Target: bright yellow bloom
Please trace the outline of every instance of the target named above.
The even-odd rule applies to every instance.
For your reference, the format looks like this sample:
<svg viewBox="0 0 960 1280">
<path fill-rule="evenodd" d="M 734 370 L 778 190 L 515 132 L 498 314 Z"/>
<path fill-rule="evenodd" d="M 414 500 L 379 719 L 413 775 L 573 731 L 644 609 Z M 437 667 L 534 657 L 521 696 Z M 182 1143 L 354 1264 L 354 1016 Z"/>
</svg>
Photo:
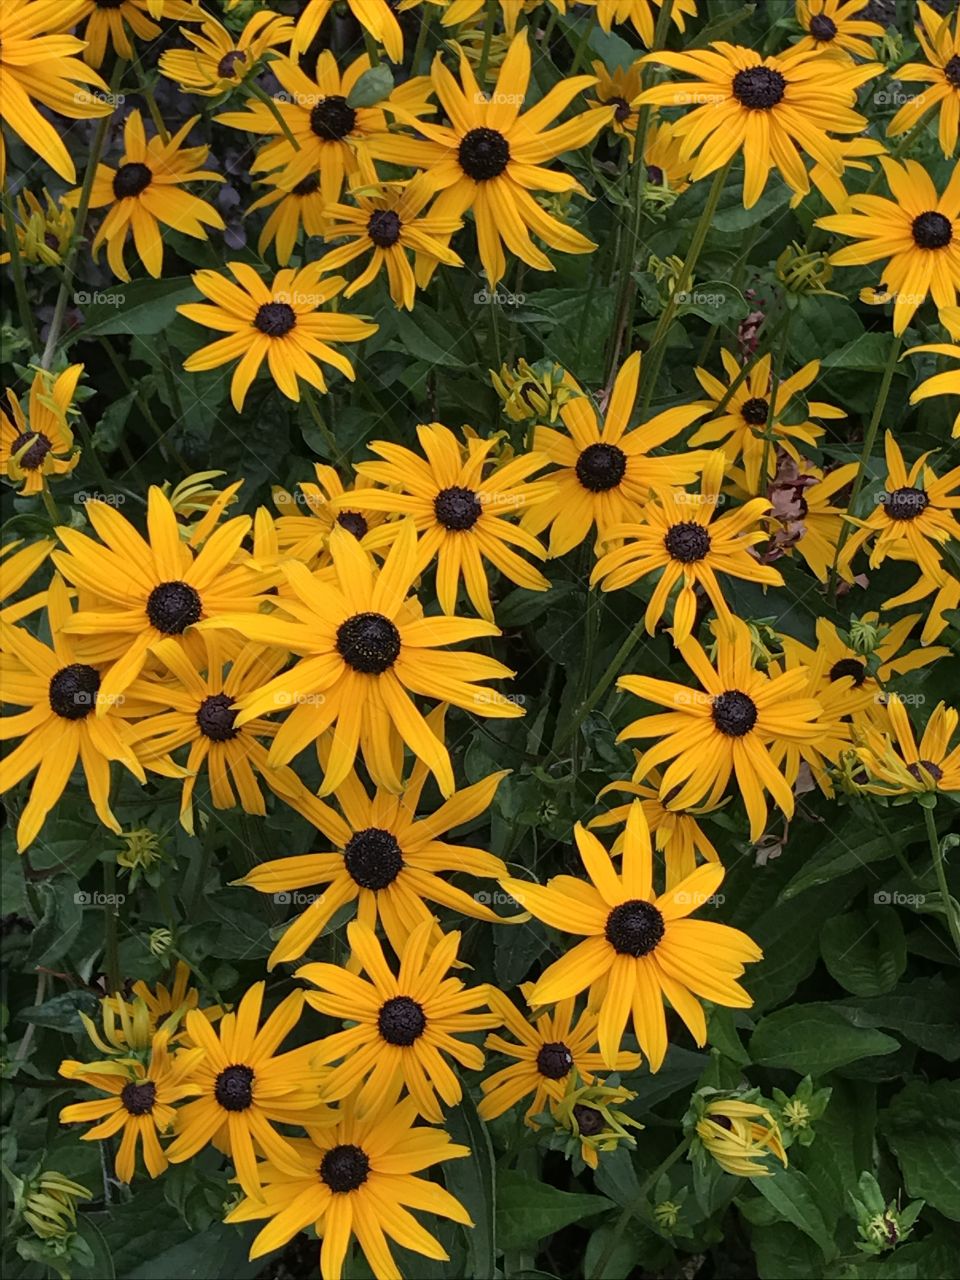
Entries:
<svg viewBox="0 0 960 1280">
<path fill-rule="evenodd" d="M 943 395 L 960 395 L 960 366 L 934 375 L 922 382 L 911 394 L 910 403 L 914 404 Z M 906 354 L 930 353 L 960 361 L 960 345 L 955 342 L 944 344 L 925 344 L 910 349 Z M 960 307 L 946 307 L 941 310 L 940 319 L 954 337 L 960 337 Z M 954 420 L 952 434 L 960 437 L 960 409 Z"/>
<path fill-rule="evenodd" d="M 960 122 L 960 15 L 954 15 L 951 30 L 951 15 L 939 13 L 923 0 L 919 0 L 918 9 L 920 21 L 913 29 L 928 62 L 909 62 L 896 69 L 895 76 L 898 81 L 917 82 L 928 86 L 901 107 L 888 125 L 888 136 L 895 137 L 908 133 L 935 105 L 939 104 L 939 142 L 944 156 L 951 157 L 955 153 Z"/>
<path fill-rule="evenodd" d="M 36 369 L 30 387 L 26 415 L 12 387 L 7 389 L 10 416 L 0 407 L 0 474 L 27 496 L 39 494 L 46 487 L 48 477 L 68 474 L 74 470 L 80 458 L 68 420 L 68 415 L 84 365 L 75 363 L 55 377 L 45 370 Z"/>
<path fill-rule="evenodd" d="M 868 41 L 884 36 L 884 28 L 881 24 L 863 19 L 864 7 L 860 0 L 796 0 L 796 20 L 806 34 L 793 48 L 834 54 L 847 59 L 855 55 L 869 60 L 875 56 L 873 47 Z M 896 77 L 902 78 L 899 70 Z"/>
<path fill-rule="evenodd" d="M 152 42 L 161 37 L 161 29 L 150 17 L 155 17 L 183 21 L 200 21 L 205 16 L 195 3 L 187 3 L 182 0 L 106 0 L 83 0 L 82 7 L 76 19 L 78 23 L 86 22 L 81 35 L 88 42 L 82 58 L 92 66 L 100 69 L 109 45 L 118 57 L 131 62 L 138 56 L 130 34 L 139 39 Z"/>
<path fill-rule="evenodd" d="M 786 1167 L 787 1159 L 777 1123 L 768 1110 L 756 1104 L 730 1098 L 708 1102 L 703 1116 L 696 1125 L 696 1134 L 705 1149 L 726 1173 L 739 1177 L 758 1177 L 771 1175 L 774 1171 L 768 1166 L 767 1157 L 772 1154 Z"/>
<path fill-rule="evenodd" d="M 384 47 L 390 60 L 396 64 L 402 61 L 404 48 L 403 33 L 392 8 L 385 0 L 346 0 L 351 12 L 361 27 L 371 35 L 376 42 Z M 292 51 L 295 55 L 303 54 L 313 41 L 335 0 L 307 0 L 297 21 Z"/>
<path fill-rule="evenodd" d="M 248 207 L 248 214 L 265 207 L 271 209 L 259 237 L 258 252 L 264 256 L 271 243 L 275 244 L 277 261 L 282 266 L 286 266 L 292 255 L 302 228 L 304 239 L 321 236 L 325 228 L 324 213 L 326 201 L 321 188 L 320 172 L 309 175 L 291 188 L 286 187 L 282 174 L 266 176 L 261 183 L 269 189 Z"/>
<path fill-rule="evenodd" d="M 296 496 L 275 485 L 272 491 L 273 500 L 280 514 L 274 523 L 279 551 L 312 567 L 320 560 L 327 565 L 331 560 L 326 550 L 330 534 L 336 525 L 343 527 L 369 549 L 373 549 L 378 537 L 374 532 L 386 519 L 381 512 L 363 512 L 358 495 L 371 483 L 359 474 L 346 488 L 335 468 L 317 462 L 314 467 L 317 482 L 299 481 Z"/>
<path fill-rule="evenodd" d="M 43 564 L 55 545 L 52 539 L 41 539 L 26 545 L 22 545 L 22 540 L 12 540 L 5 543 L 0 548 L 0 619 L 8 623 L 15 623 L 30 615 L 46 603 L 46 590 L 36 593 L 21 601 L 8 603 L 33 576 Z"/>
<path fill-rule="evenodd" d="M 181 29 L 182 34 L 195 48 L 166 50 L 159 58 L 158 67 L 162 74 L 179 85 L 187 93 L 211 97 L 229 92 L 258 71 L 267 55 L 288 44 L 293 36 L 292 20 L 266 9 L 253 14 L 240 34 L 236 36 L 209 14 L 204 13 L 199 31 L 193 32 Z"/>
<path fill-rule="evenodd" d="M 663 0 L 584 0 L 585 3 L 596 8 L 598 20 L 602 30 L 609 33 L 614 24 L 621 25 L 629 21 L 646 47 L 650 48 L 654 42 L 656 11 L 663 7 Z M 686 19 L 697 15 L 697 0 L 673 0 L 669 17 L 681 33 L 685 31 Z"/>
<path fill-rule="evenodd" d="M 778 458 L 776 475 L 768 489 L 772 506 L 771 519 L 781 526 L 773 535 L 773 550 L 790 555 L 795 549 L 820 581 L 827 582 L 836 557 L 836 549 L 845 520 L 846 508 L 832 505 L 830 500 L 852 483 L 857 471 L 857 463 L 846 464 L 824 472 L 805 459 L 796 462 L 787 454 Z M 746 476 L 738 469 L 730 469 L 730 478 L 746 492 Z M 853 580 L 849 566 L 840 565 L 837 572 L 847 581 Z"/>
<path fill-rule="evenodd" d="M 960 742 L 951 749 L 950 744 L 956 734 L 960 712 L 940 702 L 929 717 L 918 746 L 904 701 L 897 694 L 890 694 L 885 703 L 887 723 L 881 728 L 867 729 L 865 745 L 858 750 L 858 755 L 872 779 L 862 789 L 881 795 L 897 795 L 960 791 Z"/>
</svg>

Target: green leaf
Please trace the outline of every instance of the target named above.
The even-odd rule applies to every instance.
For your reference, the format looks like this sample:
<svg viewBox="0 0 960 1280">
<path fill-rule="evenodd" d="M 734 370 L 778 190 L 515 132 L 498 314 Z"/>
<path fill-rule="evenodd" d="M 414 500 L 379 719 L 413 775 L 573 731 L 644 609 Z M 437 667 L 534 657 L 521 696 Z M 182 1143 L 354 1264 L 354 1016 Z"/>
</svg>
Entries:
<svg viewBox="0 0 960 1280">
<path fill-rule="evenodd" d="M 742 293 L 730 283 L 717 280 L 703 282 L 699 282 L 691 289 L 681 294 L 678 315 L 693 314 L 713 323 L 736 324 L 745 317 L 749 308 Z"/>
<path fill-rule="evenodd" d="M 463 336 L 458 329 L 452 341 L 450 329 L 445 331 L 438 317 L 434 316 L 428 319 L 429 313 L 423 310 L 418 310 L 415 318 L 401 311 L 394 317 L 400 341 L 391 341 L 387 346 L 387 350 L 400 351 L 432 366 L 438 365 L 449 368 L 463 369 L 468 366 L 453 352 Z M 428 324 L 434 332 L 427 333 Z M 436 324 L 430 325 L 432 319 Z"/>
<path fill-rule="evenodd" d="M 36 886 L 36 892 L 42 906 L 42 918 L 33 933 L 27 962 L 29 967 L 46 967 L 52 965 L 66 955 L 81 926 L 84 899 L 90 897 L 79 891 L 76 879 L 68 874 L 40 883 Z"/>
<path fill-rule="evenodd" d="M 119 283 L 109 289 L 91 293 L 79 293 L 75 296 L 84 308 L 84 325 L 71 336 L 84 338 L 117 334 L 130 335 L 155 335 L 165 330 L 174 321 L 177 305 L 197 300 L 197 291 L 190 278 L 178 277 L 164 280 L 139 280 L 129 283 Z M 90 303 L 82 302 L 89 297 Z"/>
<path fill-rule="evenodd" d="M 41 1005 L 20 1010 L 17 1016 L 27 1022 L 45 1028 L 72 1033 L 79 1033 L 84 1029 L 77 1013 L 84 1012 L 96 1021 L 100 1003 L 93 994 L 84 990 L 75 990 L 60 993 Z"/>
<path fill-rule="evenodd" d="M 899 1048 L 899 1041 L 878 1031 L 854 1026 L 840 1007 L 826 1003 L 813 1003 L 804 1005 L 795 1005 L 768 1015 L 761 1020 L 751 1038 L 749 1048 L 754 1063 L 761 1066 L 790 1069 L 802 1075 L 817 1077 L 837 1068 L 862 1059 L 890 1053 Z"/>
<path fill-rule="evenodd" d="M 863 996 L 878 996 L 893 989 L 906 967 L 906 943 L 899 913 L 892 907 L 876 906 L 871 909 L 849 910 L 824 922 L 820 937 L 821 954 L 832 977 L 851 994 Z"/>
<path fill-rule="evenodd" d="M 919 978 L 912 982 L 902 984 L 889 993 L 878 998 L 844 1003 L 846 1014 L 855 1025 L 887 1028 L 899 1034 L 906 1040 L 949 1061 L 960 1060 L 960 990 L 955 983 L 947 984 L 940 978 Z"/>
<path fill-rule="evenodd" d="M 773 1176 L 758 1178 L 753 1181 L 754 1188 L 781 1217 L 804 1233 L 818 1245 L 826 1259 L 833 1257 L 837 1251 L 832 1232 L 828 1228 L 817 1205 L 810 1182 L 802 1172 L 794 1168 L 778 1170 Z"/>
<path fill-rule="evenodd" d="M 454 1141 L 470 1147 L 470 1158 L 453 1161 L 444 1166 L 444 1177 L 448 1189 L 469 1211 L 475 1227 L 466 1231 L 470 1275 L 477 1280 L 485 1280 L 496 1273 L 496 1169 L 488 1129 L 479 1116 L 469 1089 L 464 1089 L 463 1100 L 448 1116 L 447 1129 Z"/>
<path fill-rule="evenodd" d="M 862 839 L 862 824 L 852 817 L 821 849 L 811 856 L 781 892 L 780 902 L 789 901 L 810 889 L 829 883 L 846 874 L 877 862 L 886 861 L 894 856 L 887 836 L 879 836 L 866 840 Z M 903 847 L 922 836 L 922 826 L 912 824 L 897 836 Z"/>
<path fill-rule="evenodd" d="M 750 1232 L 750 1240 L 755 1255 L 759 1280 L 812 1280 L 822 1274 L 822 1257 L 815 1243 L 804 1233 L 787 1222 L 777 1222 L 770 1225 L 753 1225 Z"/>
<path fill-rule="evenodd" d="M 510 1171 L 500 1174 L 497 1187 L 496 1213 L 498 1246 L 503 1252 L 535 1246 L 538 1241 L 570 1224 L 613 1209 L 613 1202 L 602 1196 L 564 1192 L 516 1172 Z"/>
<path fill-rule="evenodd" d="M 879 372 L 885 367 L 894 338 L 891 333 L 872 333 L 865 333 L 838 349 L 827 353 L 822 360 L 822 368 L 851 369 L 865 371 Z M 898 369 L 898 373 L 906 374 L 906 370 Z"/>
<path fill-rule="evenodd" d="M 960 1081 L 939 1080 L 909 1083 L 895 1098 L 879 1118 L 879 1129 L 896 1155 L 899 1162 L 908 1196 L 922 1199 L 946 1217 L 960 1222 Z"/>
<path fill-rule="evenodd" d="M 394 77 L 388 66 L 382 62 L 376 66 L 370 68 L 360 76 L 347 98 L 347 104 L 354 108 L 368 108 L 380 103 L 389 96 L 394 87 Z"/>
</svg>

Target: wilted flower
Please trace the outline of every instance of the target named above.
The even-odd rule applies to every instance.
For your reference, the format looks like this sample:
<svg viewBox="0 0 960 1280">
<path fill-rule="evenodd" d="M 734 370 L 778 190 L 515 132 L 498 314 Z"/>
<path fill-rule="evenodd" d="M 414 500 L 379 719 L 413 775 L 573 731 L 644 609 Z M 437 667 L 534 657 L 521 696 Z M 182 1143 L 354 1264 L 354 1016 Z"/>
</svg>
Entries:
<svg viewBox="0 0 960 1280">
<path fill-rule="evenodd" d="M 750 1095 L 715 1097 L 709 1100 L 702 1094 L 694 1100 L 694 1111 L 699 1113 L 694 1128 L 699 1151 L 711 1157 L 726 1172 L 739 1177 L 769 1177 L 774 1171 L 769 1165 L 768 1157 L 772 1154 L 786 1167 L 787 1159 L 778 1124 L 768 1108 L 745 1098 L 760 1096 L 754 1092 Z"/>
</svg>

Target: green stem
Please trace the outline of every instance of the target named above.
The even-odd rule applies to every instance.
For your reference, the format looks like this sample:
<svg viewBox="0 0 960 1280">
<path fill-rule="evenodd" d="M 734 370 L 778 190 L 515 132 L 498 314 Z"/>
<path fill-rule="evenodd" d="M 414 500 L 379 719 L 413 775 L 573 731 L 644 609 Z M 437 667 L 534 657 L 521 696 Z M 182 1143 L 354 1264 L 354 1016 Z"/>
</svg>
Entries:
<svg viewBox="0 0 960 1280">
<path fill-rule="evenodd" d="M 572 741 L 584 719 L 594 708 L 623 669 L 623 665 L 642 638 L 644 624 L 641 620 L 630 631 L 599 680 L 578 708 L 563 731 L 559 733 L 553 745 L 553 752 L 559 755 L 568 743 Z"/>
<path fill-rule="evenodd" d="M 371 68 L 380 65 L 380 57 L 379 50 L 375 41 L 370 33 L 365 27 L 361 27 L 363 39 L 366 51 L 370 60 Z"/>
<path fill-rule="evenodd" d="M 572 77 L 578 73 L 582 63 L 594 25 L 592 17 L 589 15 L 583 19 L 583 29 L 578 42 L 571 67 L 567 74 Z"/>
<path fill-rule="evenodd" d="M 658 1181 L 685 1153 L 689 1145 L 689 1138 L 685 1138 L 652 1172 L 643 1182 L 637 1196 L 632 1203 L 626 1206 L 616 1224 L 610 1239 L 592 1274 L 591 1280 L 602 1280 L 607 1267 L 614 1255 L 629 1221 L 644 1209 L 647 1197 Z"/>
<path fill-rule="evenodd" d="M 41 492 L 44 505 L 45 508 L 54 528 L 63 523 L 55 498 L 44 480 Z"/>
<path fill-rule="evenodd" d="M 936 878 L 954 948 L 960 957 L 960 909 L 950 892 L 946 877 L 942 847 L 937 831 L 933 807 L 923 804 L 923 809 L 926 828 Z"/>
<path fill-rule="evenodd" d="M 31 350 L 35 352 L 40 348 L 39 336 L 27 293 L 16 227 L 16 219 L 13 196 L 9 188 L 5 188 L 3 203 L 3 220 L 8 242 L 15 294 L 21 323 L 31 344 Z"/>
<path fill-rule="evenodd" d="M 781 383 L 786 355 L 789 345 L 789 334 L 795 308 L 787 307 L 786 317 L 773 365 L 769 390 L 768 409 L 764 432 L 764 443 L 760 474 L 758 478 L 758 494 L 762 495 L 766 492 L 768 484 L 770 454 L 774 439 L 774 433 L 777 420 L 776 405 Z"/>
<path fill-rule="evenodd" d="M 301 150 L 300 145 L 283 116 L 275 100 L 253 80 L 243 82 L 243 90 L 265 104 L 273 115 L 286 139 L 297 152 Z"/>
<path fill-rule="evenodd" d="M 847 508 L 848 512 L 854 512 L 863 484 L 867 466 L 872 454 L 880 421 L 885 409 L 890 387 L 899 356 L 902 343 L 902 336 L 896 336 L 891 344 L 874 408 L 864 439 L 860 460 Z M 841 553 L 851 529 L 850 521 L 844 521 L 841 527 L 830 575 L 828 592 L 831 602 L 835 601 L 837 586 L 837 572 Z"/>
<path fill-rule="evenodd" d="M 314 423 L 319 431 L 329 451 L 330 461 L 335 464 L 339 461 L 342 455 L 334 435 L 322 415 L 313 393 L 313 389 L 304 384 L 301 388 L 302 398 Z"/>
<path fill-rule="evenodd" d="M 171 454 L 185 475 L 190 469 L 185 460 L 173 444 L 167 441 L 164 432 L 150 408 L 149 402 L 140 389 L 139 384 L 131 379 L 123 363 L 119 358 L 111 340 L 107 337 L 102 337 L 98 340 L 101 347 L 105 352 L 128 393 L 132 393 L 138 406 L 155 438 L 162 456 L 166 461 Z M 172 403 L 180 412 L 181 419 L 183 415 L 173 384 L 173 376 L 170 370 L 170 349 L 164 335 L 162 339 L 164 344 L 167 358 L 163 363 L 163 370 Z"/>
<path fill-rule="evenodd" d="M 424 50 L 431 23 L 432 12 L 428 3 L 422 6 L 420 27 L 411 65 L 411 74 L 416 76 L 419 62 Z"/>
<path fill-rule="evenodd" d="M 117 915 L 117 871 L 115 859 L 109 854 L 104 864 L 103 880 L 105 898 L 104 911 L 105 966 L 109 994 L 119 993 L 121 987 L 118 948 Z"/>
<path fill-rule="evenodd" d="M 498 5 L 496 0 L 488 0 L 484 31 L 483 42 L 477 74 L 477 82 L 482 92 L 484 86 L 492 39 L 496 12 Z"/>
<path fill-rule="evenodd" d="M 641 369 L 641 378 L 644 388 L 641 406 L 641 414 L 647 411 L 664 358 L 668 333 L 672 325 L 679 305 L 678 298 L 683 291 L 693 287 L 695 269 L 704 245 L 733 160 L 729 160 L 716 174 L 704 208 L 697 223 L 678 283 L 659 318 L 647 357 Z"/>
</svg>

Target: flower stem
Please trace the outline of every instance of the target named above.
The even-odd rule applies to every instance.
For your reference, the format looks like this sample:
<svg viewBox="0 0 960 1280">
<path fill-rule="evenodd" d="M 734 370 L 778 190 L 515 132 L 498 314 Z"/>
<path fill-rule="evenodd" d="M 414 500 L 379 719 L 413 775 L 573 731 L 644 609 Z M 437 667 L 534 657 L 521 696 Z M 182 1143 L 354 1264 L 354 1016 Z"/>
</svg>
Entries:
<svg viewBox="0 0 960 1280">
<path fill-rule="evenodd" d="M 116 903 L 117 891 L 117 881 L 116 862 L 113 854 L 108 854 L 103 873 L 105 901 L 104 908 L 105 967 L 109 994 L 115 994 L 121 990 L 118 948 L 117 917 Z"/>
<path fill-rule="evenodd" d="M 314 396 L 312 388 L 305 385 L 301 387 L 302 398 L 329 451 L 329 458 L 332 463 L 336 464 L 342 459 L 342 452 L 339 447 L 331 429 L 324 419 Z"/>
<path fill-rule="evenodd" d="M 10 259 L 14 283 L 14 289 L 21 323 L 31 344 L 31 351 L 36 352 L 40 347 L 39 336 L 27 294 L 16 228 L 16 218 L 13 194 L 9 187 L 5 187 L 3 202 L 3 220 L 10 253 Z"/>
<path fill-rule="evenodd" d="M 760 473 L 758 480 L 758 494 L 763 494 L 768 486 L 770 453 L 774 437 L 774 431 L 777 421 L 776 405 L 779 394 L 786 354 L 789 346 L 789 333 L 794 312 L 794 308 L 788 306 L 785 320 L 773 364 L 769 389 L 768 409 L 764 432 L 764 443 Z"/>
<path fill-rule="evenodd" d="M 937 831 L 933 806 L 922 805 L 934 870 L 948 926 L 956 953 L 960 956 L 960 909 L 951 894 L 947 883 L 942 846 Z"/>
<path fill-rule="evenodd" d="M 432 12 L 429 5 L 424 5 L 421 14 L 420 26 L 411 66 L 411 74 L 416 76 L 419 62 L 425 48 L 428 33 L 430 28 Z"/>
<path fill-rule="evenodd" d="M 638 1214 L 645 1205 L 648 1194 L 662 1176 L 681 1158 L 688 1148 L 690 1139 L 685 1137 L 677 1146 L 644 1180 L 634 1201 L 625 1207 L 615 1226 L 611 1237 L 592 1274 L 591 1280 L 602 1280 L 607 1267 L 612 1259 L 630 1219 Z"/>
<path fill-rule="evenodd" d="M 280 111 L 275 99 L 263 90 L 254 80 L 244 81 L 243 87 L 245 91 L 265 104 L 273 115 L 286 139 L 297 152 L 301 150 L 300 145 Z"/>
<path fill-rule="evenodd" d="M 477 73 L 477 83 L 483 92 L 492 41 L 494 23 L 497 7 L 497 0 L 488 0 L 482 48 Z"/>
<path fill-rule="evenodd" d="M 553 744 L 553 752 L 558 755 L 574 737 L 586 716 L 594 709 L 615 679 L 621 672 L 624 664 L 641 639 L 644 625 L 641 619 L 631 630 L 598 681 L 582 703 L 576 709 L 570 720 Z"/>
</svg>

